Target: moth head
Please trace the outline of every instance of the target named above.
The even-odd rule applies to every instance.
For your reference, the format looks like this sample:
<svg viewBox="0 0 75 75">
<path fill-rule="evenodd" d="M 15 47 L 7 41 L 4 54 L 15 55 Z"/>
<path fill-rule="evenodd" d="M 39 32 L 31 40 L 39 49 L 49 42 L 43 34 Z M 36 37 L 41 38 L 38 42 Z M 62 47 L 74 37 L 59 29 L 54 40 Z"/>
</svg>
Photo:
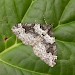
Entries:
<svg viewBox="0 0 75 75">
<path fill-rule="evenodd" d="M 40 29 L 40 24 L 35 24 L 34 29 L 36 30 Z"/>
</svg>

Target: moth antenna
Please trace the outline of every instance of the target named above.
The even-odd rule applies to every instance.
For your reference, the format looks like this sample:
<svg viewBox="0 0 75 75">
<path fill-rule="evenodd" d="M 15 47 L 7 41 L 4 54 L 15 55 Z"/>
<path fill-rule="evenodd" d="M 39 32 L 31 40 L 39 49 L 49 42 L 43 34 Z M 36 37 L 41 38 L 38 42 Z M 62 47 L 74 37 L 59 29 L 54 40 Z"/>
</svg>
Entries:
<svg viewBox="0 0 75 75">
<path fill-rule="evenodd" d="M 43 15 L 45 23 L 46 24 L 47 24 L 46 20 L 44 15 Z"/>
</svg>

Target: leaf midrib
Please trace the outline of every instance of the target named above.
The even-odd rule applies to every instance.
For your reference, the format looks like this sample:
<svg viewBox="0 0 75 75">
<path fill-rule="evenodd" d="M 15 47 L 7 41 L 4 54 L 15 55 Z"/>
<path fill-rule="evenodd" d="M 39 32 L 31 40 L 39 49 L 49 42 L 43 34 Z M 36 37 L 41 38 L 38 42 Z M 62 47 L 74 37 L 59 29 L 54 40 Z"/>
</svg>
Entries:
<svg viewBox="0 0 75 75">
<path fill-rule="evenodd" d="M 16 47 L 20 46 L 22 43 L 18 43 L 17 45 L 15 42 L 15 44 L 6 49 L 0 53 L 0 58 L 1 56 L 1 55 L 7 52 Z"/>
</svg>

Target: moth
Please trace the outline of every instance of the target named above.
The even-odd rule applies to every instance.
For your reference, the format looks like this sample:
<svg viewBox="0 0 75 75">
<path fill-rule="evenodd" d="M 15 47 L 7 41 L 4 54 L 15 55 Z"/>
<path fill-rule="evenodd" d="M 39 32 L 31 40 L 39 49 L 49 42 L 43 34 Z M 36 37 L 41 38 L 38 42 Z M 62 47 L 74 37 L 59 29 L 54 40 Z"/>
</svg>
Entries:
<svg viewBox="0 0 75 75">
<path fill-rule="evenodd" d="M 37 24 L 24 24 L 20 23 L 12 27 L 12 30 L 15 35 L 21 40 L 23 44 L 32 46 L 34 54 L 37 56 L 47 64 L 52 67 L 56 64 L 57 54 L 56 45 L 55 41 L 55 37 L 53 35 L 52 27 L 53 29 L 52 25 L 49 25 L 45 24 L 47 25 Z"/>
</svg>

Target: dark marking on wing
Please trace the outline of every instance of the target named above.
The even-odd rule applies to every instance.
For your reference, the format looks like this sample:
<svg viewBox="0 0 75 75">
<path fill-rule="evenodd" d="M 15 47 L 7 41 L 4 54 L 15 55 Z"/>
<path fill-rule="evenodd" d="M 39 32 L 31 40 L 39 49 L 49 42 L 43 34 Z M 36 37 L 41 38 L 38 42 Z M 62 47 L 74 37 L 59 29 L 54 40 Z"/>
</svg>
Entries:
<svg viewBox="0 0 75 75">
<path fill-rule="evenodd" d="M 57 45 L 54 43 L 53 44 L 49 44 L 49 48 L 45 51 L 48 53 L 51 52 L 53 54 L 51 55 L 56 55 L 57 53 L 56 52 L 56 48 L 54 51 L 53 47 Z"/>
<path fill-rule="evenodd" d="M 35 24 L 31 24 L 31 26 L 26 25 L 22 25 L 22 28 L 24 28 L 26 33 L 30 33 L 28 32 L 34 33 L 34 28 L 33 28 Z"/>
<path fill-rule="evenodd" d="M 47 32 L 49 36 L 50 34 L 51 38 L 53 35 L 53 31 L 52 33 L 53 27 L 53 25 L 49 24 L 51 25 L 40 25 L 40 28 L 43 30 L 47 30 L 48 28 L 48 32 Z"/>
</svg>

